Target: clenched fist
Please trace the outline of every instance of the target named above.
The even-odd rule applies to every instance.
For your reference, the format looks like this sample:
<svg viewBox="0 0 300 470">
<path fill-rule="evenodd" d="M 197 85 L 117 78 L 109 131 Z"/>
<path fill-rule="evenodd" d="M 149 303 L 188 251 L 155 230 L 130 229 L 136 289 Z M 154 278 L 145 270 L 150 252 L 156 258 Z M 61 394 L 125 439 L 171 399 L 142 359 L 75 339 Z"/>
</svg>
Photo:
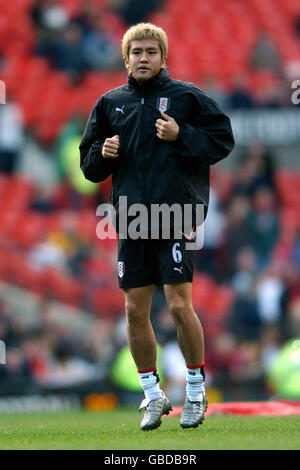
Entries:
<svg viewBox="0 0 300 470">
<path fill-rule="evenodd" d="M 102 150 L 102 156 L 105 158 L 117 158 L 118 156 L 118 150 L 120 146 L 119 138 L 118 134 L 114 136 L 106 139 L 103 145 Z"/>
<path fill-rule="evenodd" d="M 161 111 L 161 115 L 163 119 L 157 119 L 155 124 L 157 131 L 156 136 L 162 140 L 169 141 L 174 141 L 177 139 L 179 131 L 179 127 L 175 120 L 173 118 L 162 112 Z"/>
</svg>

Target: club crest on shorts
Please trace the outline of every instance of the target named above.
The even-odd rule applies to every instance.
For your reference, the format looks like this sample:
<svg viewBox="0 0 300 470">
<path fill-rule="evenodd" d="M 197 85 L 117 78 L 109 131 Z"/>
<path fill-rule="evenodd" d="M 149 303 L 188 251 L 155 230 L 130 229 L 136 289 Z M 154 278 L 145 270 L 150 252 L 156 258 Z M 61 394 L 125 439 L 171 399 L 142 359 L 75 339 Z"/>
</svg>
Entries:
<svg viewBox="0 0 300 470">
<path fill-rule="evenodd" d="M 124 275 L 125 269 L 125 263 L 123 262 L 118 262 L 118 275 L 121 279 Z"/>
<path fill-rule="evenodd" d="M 170 98 L 160 97 L 162 98 L 158 98 L 157 103 L 157 109 L 161 112 L 165 112 L 169 109 L 170 105 Z"/>
</svg>

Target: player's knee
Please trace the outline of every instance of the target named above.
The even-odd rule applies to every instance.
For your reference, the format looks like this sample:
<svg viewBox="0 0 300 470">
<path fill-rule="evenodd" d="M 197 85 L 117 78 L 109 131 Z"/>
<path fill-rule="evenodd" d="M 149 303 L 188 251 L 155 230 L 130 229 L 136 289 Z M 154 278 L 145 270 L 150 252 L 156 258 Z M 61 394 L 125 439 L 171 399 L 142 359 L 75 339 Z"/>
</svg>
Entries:
<svg viewBox="0 0 300 470">
<path fill-rule="evenodd" d="M 130 326 L 132 323 L 136 324 L 137 322 L 141 322 L 145 320 L 146 317 L 147 319 L 147 313 L 143 307 L 135 302 L 136 301 L 128 300 L 125 304 L 126 318 L 127 316 L 127 322 Z"/>
<path fill-rule="evenodd" d="M 189 313 L 193 314 L 193 307 L 185 302 L 181 301 L 179 301 L 169 304 L 169 309 L 170 313 L 172 316 L 176 325 L 179 325 L 184 324 L 188 321 Z"/>
<path fill-rule="evenodd" d="M 138 314 L 138 308 L 137 304 L 134 301 L 128 300 L 125 303 L 125 308 L 127 319 L 130 320 L 137 316 Z"/>
</svg>

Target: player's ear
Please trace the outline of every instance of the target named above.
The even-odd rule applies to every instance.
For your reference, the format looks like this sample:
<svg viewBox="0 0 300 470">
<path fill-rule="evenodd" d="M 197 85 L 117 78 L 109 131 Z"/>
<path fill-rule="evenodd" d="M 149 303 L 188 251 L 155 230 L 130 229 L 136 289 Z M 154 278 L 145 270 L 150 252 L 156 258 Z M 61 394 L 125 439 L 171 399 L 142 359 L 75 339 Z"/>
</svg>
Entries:
<svg viewBox="0 0 300 470">
<path fill-rule="evenodd" d="M 166 67 L 166 58 L 164 58 L 163 60 L 162 58 L 161 67 L 163 69 L 167 68 Z"/>
<path fill-rule="evenodd" d="M 128 71 L 130 70 L 130 67 L 129 62 L 127 58 L 124 58 L 124 60 L 125 66 Z"/>
</svg>

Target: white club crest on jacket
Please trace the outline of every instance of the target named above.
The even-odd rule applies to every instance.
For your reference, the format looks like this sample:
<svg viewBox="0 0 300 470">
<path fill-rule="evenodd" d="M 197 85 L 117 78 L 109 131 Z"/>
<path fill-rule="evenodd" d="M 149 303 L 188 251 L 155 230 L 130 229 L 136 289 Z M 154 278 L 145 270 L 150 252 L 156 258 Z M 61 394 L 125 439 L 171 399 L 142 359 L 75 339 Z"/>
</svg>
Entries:
<svg viewBox="0 0 300 470">
<path fill-rule="evenodd" d="M 162 97 L 157 99 L 157 107 L 160 112 L 165 112 L 169 109 L 170 105 L 170 98 Z"/>
</svg>

